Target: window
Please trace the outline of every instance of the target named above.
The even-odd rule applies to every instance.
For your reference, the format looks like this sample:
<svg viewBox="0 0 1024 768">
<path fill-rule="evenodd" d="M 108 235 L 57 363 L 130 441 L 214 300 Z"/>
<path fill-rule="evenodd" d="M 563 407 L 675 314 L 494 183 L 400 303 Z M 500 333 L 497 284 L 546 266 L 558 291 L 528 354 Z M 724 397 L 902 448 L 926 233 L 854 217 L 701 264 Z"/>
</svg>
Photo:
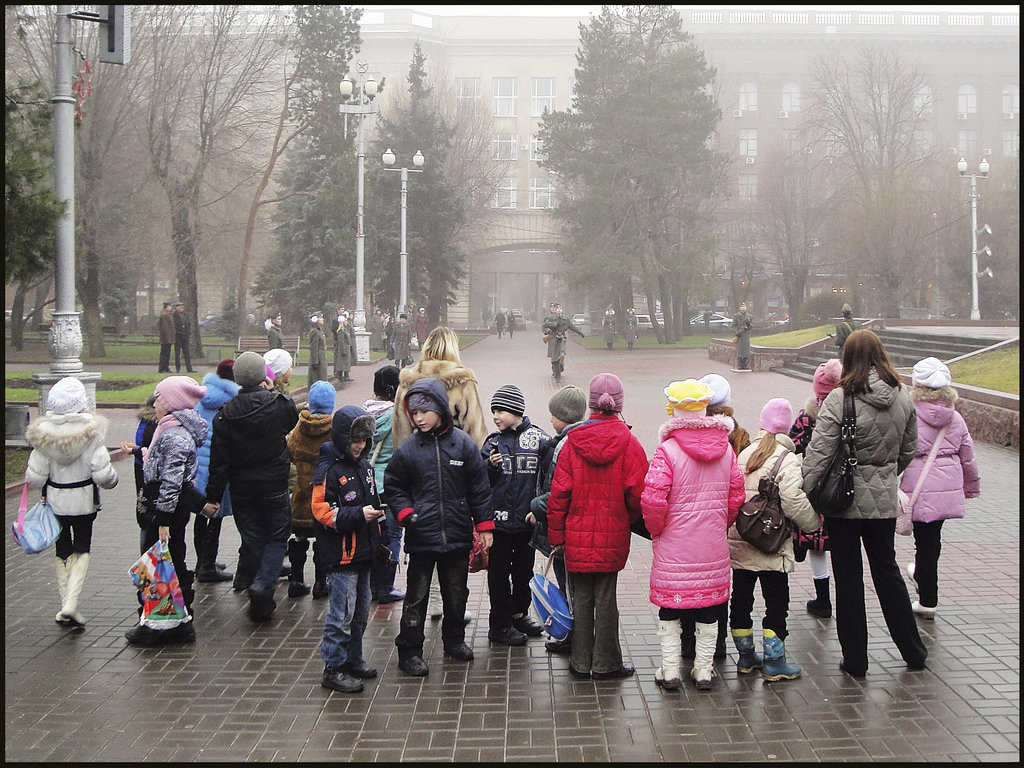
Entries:
<svg viewBox="0 0 1024 768">
<path fill-rule="evenodd" d="M 743 83 L 740 87 L 738 108 L 744 112 L 751 111 L 757 111 L 757 90 L 755 85 L 750 83 Z"/>
<path fill-rule="evenodd" d="M 978 143 L 976 130 L 960 130 L 958 133 L 958 148 L 960 155 L 966 158 L 978 158 Z M 969 160 L 969 162 L 977 163 L 979 160 Z"/>
<path fill-rule="evenodd" d="M 555 112 L 555 78 L 531 78 L 531 117 L 542 117 L 545 111 Z"/>
<path fill-rule="evenodd" d="M 500 181 L 496 190 L 492 204 L 492 208 L 511 209 L 515 209 L 517 202 L 517 192 L 515 178 L 503 178 Z"/>
<path fill-rule="evenodd" d="M 455 79 L 455 95 L 458 100 L 477 100 L 480 96 L 480 79 L 475 77 L 461 77 Z"/>
<path fill-rule="evenodd" d="M 1009 158 L 1019 158 L 1019 131 L 1013 130 L 1003 131 L 1003 156 Z"/>
<path fill-rule="evenodd" d="M 800 130 L 783 130 L 783 142 L 784 152 L 788 155 L 796 154 L 802 150 L 803 144 Z"/>
<path fill-rule="evenodd" d="M 493 117 L 516 117 L 517 78 L 493 78 Z"/>
<path fill-rule="evenodd" d="M 757 156 L 757 129 L 742 129 L 739 133 L 739 154 L 743 156 Z"/>
<path fill-rule="evenodd" d="M 738 178 L 739 184 L 738 191 L 741 200 L 754 200 L 757 196 L 757 174 L 740 174 Z"/>
<path fill-rule="evenodd" d="M 554 208 L 554 185 L 549 179 L 543 178 L 531 178 L 529 181 L 529 207 L 532 209 L 547 209 Z"/>
<path fill-rule="evenodd" d="M 507 133 L 497 133 L 492 141 L 492 158 L 498 160 L 517 160 L 517 150 L 518 138 L 515 134 Z"/>
<path fill-rule="evenodd" d="M 793 83 L 787 83 L 782 90 L 782 111 L 791 113 L 800 111 L 801 107 L 800 91 L 798 86 Z"/>
<path fill-rule="evenodd" d="M 536 136 L 532 136 L 530 143 L 530 161 L 541 162 L 547 160 L 547 155 L 544 150 L 543 141 Z"/>
<path fill-rule="evenodd" d="M 963 85 L 958 88 L 957 103 L 957 114 L 975 114 L 977 111 L 977 96 L 975 88 L 971 85 Z"/>
<path fill-rule="evenodd" d="M 931 89 L 928 85 L 923 85 L 917 92 L 914 97 L 914 109 L 917 114 L 921 116 L 931 114 L 933 110 L 933 105 L 934 101 Z"/>
<path fill-rule="evenodd" d="M 1015 85 L 1008 85 L 1002 89 L 1002 112 L 1007 115 L 1011 114 L 1018 115 L 1020 111 L 1019 100 L 1019 88 Z"/>
</svg>

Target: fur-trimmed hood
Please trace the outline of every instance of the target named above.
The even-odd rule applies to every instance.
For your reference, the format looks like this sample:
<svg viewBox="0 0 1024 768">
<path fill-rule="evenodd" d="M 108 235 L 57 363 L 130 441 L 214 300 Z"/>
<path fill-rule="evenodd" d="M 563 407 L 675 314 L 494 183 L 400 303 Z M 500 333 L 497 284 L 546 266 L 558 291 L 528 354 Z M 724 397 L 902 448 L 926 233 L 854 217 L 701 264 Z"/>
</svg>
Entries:
<svg viewBox="0 0 1024 768">
<path fill-rule="evenodd" d="M 674 417 L 663 423 L 659 430 L 659 437 L 662 442 L 670 438 L 675 440 L 688 455 L 699 461 L 709 461 L 719 459 L 730 446 L 728 438 L 734 426 L 733 418 L 722 414 L 712 416 L 702 415 Z"/>
<path fill-rule="evenodd" d="M 929 425 L 937 430 L 952 422 L 955 412 L 955 403 L 958 398 L 958 393 L 951 387 L 944 387 L 935 389 L 919 387 L 910 387 L 910 394 L 919 421 Z"/>
<path fill-rule="evenodd" d="M 946 400 L 950 405 L 955 405 L 959 398 L 958 392 L 953 387 L 949 386 L 938 388 L 933 388 L 914 386 L 909 389 L 910 398 L 916 403 L 921 402 L 929 402 L 941 400 Z"/>
<path fill-rule="evenodd" d="M 811 419 L 816 421 L 820 410 L 820 403 L 817 396 L 813 395 L 808 398 L 803 407 L 804 414 Z"/>
<path fill-rule="evenodd" d="M 401 369 L 399 376 L 399 384 L 407 389 L 415 382 L 423 378 L 435 378 L 440 380 L 447 391 L 464 386 L 469 382 L 478 383 L 474 371 L 455 362 L 444 360 L 421 360 L 414 365 Z"/>
<path fill-rule="evenodd" d="M 34 448 L 59 465 L 67 465 L 73 463 L 92 443 L 97 442 L 102 445 L 106 435 L 108 423 L 105 417 L 98 414 L 79 413 L 63 415 L 48 415 L 30 423 L 26 431 L 26 440 Z"/>
<path fill-rule="evenodd" d="M 148 404 L 143 404 L 136 412 L 136 418 L 140 421 L 146 421 L 156 423 L 157 419 L 156 415 L 155 406 Z"/>
</svg>

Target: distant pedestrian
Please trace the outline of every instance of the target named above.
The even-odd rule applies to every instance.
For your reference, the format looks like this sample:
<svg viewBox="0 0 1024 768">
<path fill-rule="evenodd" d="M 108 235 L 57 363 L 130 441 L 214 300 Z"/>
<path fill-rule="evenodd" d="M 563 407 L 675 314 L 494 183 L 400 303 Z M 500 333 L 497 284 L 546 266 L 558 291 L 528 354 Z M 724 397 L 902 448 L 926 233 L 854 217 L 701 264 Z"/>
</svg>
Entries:
<svg viewBox="0 0 1024 768">
<path fill-rule="evenodd" d="M 77 608 L 89 567 L 93 524 L 100 509 L 99 488 L 112 489 L 117 485 L 118 478 L 106 446 L 107 420 L 102 416 L 88 411 L 89 403 L 83 382 L 73 377 L 65 377 L 53 384 L 47 394 L 45 415 L 30 423 L 26 431 L 26 439 L 31 448 L 25 472 L 25 481 L 31 490 L 40 492 L 52 509 L 62 528 L 56 541 L 54 562 L 61 607 L 54 620 L 62 626 L 82 630 L 86 620 Z"/>
<path fill-rule="evenodd" d="M 517 323 L 514 312 L 511 309 L 507 314 L 506 322 L 506 326 L 509 334 L 510 339 L 514 337 L 514 333 L 517 327 Z"/>
<path fill-rule="evenodd" d="M 844 303 L 841 310 L 842 314 L 842 318 L 836 325 L 836 329 L 833 337 L 835 341 L 835 345 L 840 349 L 840 354 L 846 340 L 853 331 L 862 329 L 863 325 L 852 316 L 852 308 L 848 303 Z"/>
<path fill-rule="evenodd" d="M 412 339 L 413 329 L 407 318 L 406 314 L 401 312 L 392 332 L 393 358 L 397 366 L 401 368 L 412 365 L 411 345 Z"/>
<path fill-rule="evenodd" d="M 307 385 L 310 386 L 320 380 L 327 381 L 326 337 L 323 330 L 324 320 L 321 312 L 310 317 L 311 328 L 308 336 L 309 358 L 307 380 Z"/>
<path fill-rule="evenodd" d="M 615 312 L 613 306 L 608 306 L 602 319 L 602 326 L 607 350 L 612 350 L 616 333 L 615 320 Z"/>
<path fill-rule="evenodd" d="M 334 370 L 335 378 L 340 382 L 351 382 L 350 372 L 353 358 L 351 354 L 353 329 L 349 322 L 347 314 L 342 314 L 337 317 L 334 338 Z"/>
<path fill-rule="evenodd" d="M 268 349 L 275 349 L 284 347 L 283 337 L 281 328 L 282 322 L 282 315 L 279 311 L 274 317 L 268 319 L 266 324 L 268 340 Z"/>
<path fill-rule="evenodd" d="M 500 310 L 495 314 L 494 321 L 499 339 L 502 338 L 505 329 L 506 321 L 506 315 L 504 311 Z"/>
<path fill-rule="evenodd" d="M 191 325 L 185 315 L 185 307 L 183 303 L 179 303 L 174 307 L 173 317 L 175 332 L 174 342 L 176 371 L 181 372 L 181 357 L 183 354 L 187 372 L 193 372 L 191 361 L 190 338 Z"/>
<path fill-rule="evenodd" d="M 432 326 L 426 311 L 425 307 L 420 307 L 417 312 L 415 317 L 414 328 L 415 334 L 421 349 Z"/>
<path fill-rule="evenodd" d="M 624 332 L 629 350 L 633 350 L 635 343 L 638 338 L 638 321 L 636 317 L 634 308 L 630 307 L 626 311 L 624 323 Z"/>
<path fill-rule="evenodd" d="M 918 438 L 915 456 L 901 478 L 901 489 L 911 497 L 920 482 L 921 489 L 913 505 L 912 517 L 916 559 L 905 568 L 918 593 L 918 599 L 912 606 L 915 614 L 924 619 L 935 619 L 938 603 L 938 562 L 941 550 L 941 529 L 945 520 L 962 518 L 965 514 L 965 498 L 977 498 L 980 494 L 980 473 L 974 453 L 973 441 L 963 416 L 954 409 L 959 395 L 953 387 L 949 368 L 935 357 L 927 357 L 914 365 L 910 394 L 918 419 Z M 927 458 L 942 435 L 932 465 L 925 471 Z"/>
<path fill-rule="evenodd" d="M 170 373 L 169 367 L 171 350 L 175 340 L 175 321 L 170 302 L 164 302 L 158 321 L 158 327 L 160 343 L 160 352 L 158 372 L 163 373 Z"/>
<path fill-rule="evenodd" d="M 735 330 L 735 338 L 737 361 L 737 370 L 749 370 L 749 359 L 751 351 L 750 340 L 753 319 L 747 310 L 747 302 L 741 302 L 738 313 L 733 318 L 732 326 Z"/>
</svg>

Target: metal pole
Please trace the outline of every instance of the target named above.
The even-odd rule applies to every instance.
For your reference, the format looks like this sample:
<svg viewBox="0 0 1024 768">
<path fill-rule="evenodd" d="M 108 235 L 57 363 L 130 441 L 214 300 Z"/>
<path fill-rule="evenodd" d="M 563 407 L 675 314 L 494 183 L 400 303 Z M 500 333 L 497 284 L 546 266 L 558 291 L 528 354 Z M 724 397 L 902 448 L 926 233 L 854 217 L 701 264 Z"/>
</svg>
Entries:
<svg viewBox="0 0 1024 768">
<path fill-rule="evenodd" d="M 408 256 L 406 248 L 406 238 L 407 192 L 408 170 L 405 166 L 401 170 L 401 237 L 400 260 L 400 307 L 404 310 L 407 305 L 408 298 L 407 294 L 408 286 Z"/>
<path fill-rule="evenodd" d="M 972 297 L 971 320 L 980 320 L 980 315 L 978 299 L 978 273 L 977 250 L 977 200 L 978 198 L 976 184 L 977 176 L 972 172 L 971 177 L 972 227 Z"/>
<path fill-rule="evenodd" d="M 364 176 L 364 122 L 365 116 L 361 111 L 358 117 L 357 189 L 356 236 L 356 305 L 354 319 L 355 330 L 362 330 L 365 326 L 364 293 L 364 239 L 363 216 Z M 359 107 L 363 106 L 362 88 L 360 88 Z"/>
</svg>

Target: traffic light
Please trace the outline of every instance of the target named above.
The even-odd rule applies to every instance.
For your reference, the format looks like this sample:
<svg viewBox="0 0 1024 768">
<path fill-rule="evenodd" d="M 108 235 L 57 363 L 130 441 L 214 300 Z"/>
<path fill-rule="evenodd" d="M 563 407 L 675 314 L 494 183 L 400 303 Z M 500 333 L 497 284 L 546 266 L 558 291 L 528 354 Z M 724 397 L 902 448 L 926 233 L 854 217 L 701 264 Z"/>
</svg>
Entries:
<svg viewBox="0 0 1024 768">
<path fill-rule="evenodd" d="M 109 5 L 107 6 L 98 6 L 99 20 L 103 27 L 100 31 L 99 61 L 103 62 L 123 65 L 129 63 L 130 57 L 130 13 L 128 7 L 123 5 Z"/>
</svg>

